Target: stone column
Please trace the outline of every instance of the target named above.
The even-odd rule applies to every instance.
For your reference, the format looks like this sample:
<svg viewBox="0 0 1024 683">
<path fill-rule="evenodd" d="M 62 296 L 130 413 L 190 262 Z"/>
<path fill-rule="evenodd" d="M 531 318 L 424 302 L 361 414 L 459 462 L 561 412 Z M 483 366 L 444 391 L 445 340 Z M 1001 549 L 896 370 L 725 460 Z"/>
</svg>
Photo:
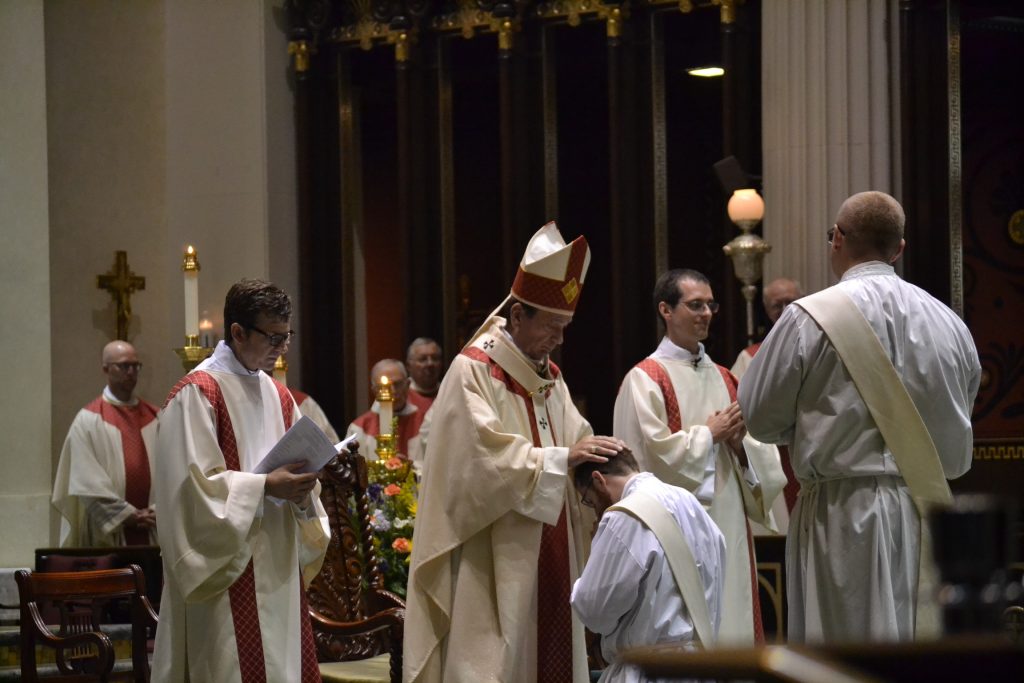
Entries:
<svg viewBox="0 0 1024 683">
<path fill-rule="evenodd" d="M 898 56 L 895 49 L 896 3 L 888 0 L 766 0 L 762 6 L 762 85 L 765 218 L 764 237 L 775 247 L 765 261 L 765 282 L 781 275 L 798 279 L 809 293 L 835 282 L 829 266 L 825 233 L 845 197 L 864 190 L 880 190 L 898 197 L 898 97 Z"/>
</svg>

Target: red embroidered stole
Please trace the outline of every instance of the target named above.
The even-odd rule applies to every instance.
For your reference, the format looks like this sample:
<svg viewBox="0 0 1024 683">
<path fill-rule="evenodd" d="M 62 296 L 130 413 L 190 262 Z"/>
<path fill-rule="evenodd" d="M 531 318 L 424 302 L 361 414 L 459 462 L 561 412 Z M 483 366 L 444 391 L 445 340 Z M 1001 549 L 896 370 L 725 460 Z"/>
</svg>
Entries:
<svg viewBox="0 0 1024 683">
<path fill-rule="evenodd" d="M 244 571 L 228 590 L 236 641 L 242 683 L 267 683 L 266 665 L 258 609 L 253 560 L 251 558 Z M 222 392 L 214 377 L 203 371 L 195 371 L 182 378 L 172 390 L 167 399 L 168 403 L 185 386 L 191 384 L 197 387 L 214 409 L 218 443 L 221 449 L 227 470 L 240 471 L 240 463 L 236 437 Z M 300 578 L 299 592 L 302 614 L 300 639 L 302 667 L 301 683 L 317 683 L 321 681 L 305 595 Z M 285 386 L 273 380 L 279 396 L 285 429 L 290 427 L 294 418 L 294 400 Z"/>
<path fill-rule="evenodd" d="M 556 526 L 543 524 L 538 561 L 537 654 L 537 680 L 546 683 L 573 683 L 573 668 L 570 564 L 567 520 L 564 504 Z M 541 447 L 540 429 L 551 430 L 552 442 L 557 443 L 554 427 L 549 419 L 539 424 L 530 393 L 483 351 L 475 347 L 469 347 L 461 353 L 489 365 L 491 376 L 503 383 L 508 391 L 521 399 L 527 412 L 531 431 L 530 437 L 534 447 Z M 549 362 L 551 378 L 557 378 L 561 370 L 553 363 Z"/>
<path fill-rule="evenodd" d="M 156 418 L 157 410 L 153 405 L 140 399 L 135 406 L 115 405 L 99 397 L 86 406 L 86 410 L 97 413 L 104 422 L 117 428 L 120 433 L 124 465 L 125 483 L 125 501 L 138 509 L 146 509 L 149 505 L 151 482 L 151 475 L 148 454 L 141 430 Z M 124 526 L 125 541 L 127 545 L 147 545 L 151 543 L 149 530 L 130 527 Z"/>
<path fill-rule="evenodd" d="M 647 374 L 658 386 L 661 391 L 665 405 L 669 429 L 674 433 L 682 430 L 682 421 L 677 398 L 669 374 L 659 362 L 649 357 L 636 366 Z M 753 621 L 755 643 L 762 645 L 765 641 L 756 571 L 756 561 L 751 528 L 748 519 L 744 516 L 750 568 Z M 716 364 L 728 391 L 730 402 L 736 401 L 738 381 L 727 368 Z"/>
</svg>

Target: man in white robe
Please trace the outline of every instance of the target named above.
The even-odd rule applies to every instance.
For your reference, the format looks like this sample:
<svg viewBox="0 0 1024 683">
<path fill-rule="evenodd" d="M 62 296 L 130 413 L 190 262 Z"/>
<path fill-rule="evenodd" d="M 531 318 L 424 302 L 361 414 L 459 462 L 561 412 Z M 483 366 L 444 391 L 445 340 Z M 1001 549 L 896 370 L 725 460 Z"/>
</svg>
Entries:
<svg viewBox="0 0 1024 683">
<path fill-rule="evenodd" d="M 320 677 L 305 597 L 305 585 L 318 573 L 330 536 L 327 518 L 318 498 L 317 473 L 295 474 L 301 463 L 290 464 L 263 475 L 251 472 L 300 414 L 288 389 L 267 375 L 289 342 L 290 301 L 285 293 L 271 283 L 243 279 L 227 292 L 224 314 L 228 343 L 220 342 L 211 357 L 177 383 L 160 416 L 159 447 L 166 456 L 157 463 L 155 485 L 165 580 L 151 676 L 154 683 L 287 681 L 316 682 Z"/>
<path fill-rule="evenodd" d="M 410 379 L 403 364 L 396 359 L 383 359 L 374 364 L 370 372 L 370 381 L 371 391 L 375 392 L 381 378 L 386 376 L 389 381 L 393 398 L 392 405 L 393 428 L 397 428 L 396 452 L 399 458 L 408 460 L 412 451 L 418 449 L 417 441 L 421 423 L 425 411 L 421 411 L 409 400 L 410 388 Z M 358 416 L 348 427 L 345 437 L 356 436 L 359 443 L 361 455 L 368 460 L 376 459 L 377 438 L 381 432 L 380 416 L 381 406 L 375 399 L 369 410 Z"/>
<path fill-rule="evenodd" d="M 759 351 L 741 385 L 739 397 L 751 433 L 768 442 L 789 443 L 793 466 L 802 487 L 787 539 L 787 584 L 790 641 L 822 642 L 911 639 L 915 636 L 921 521 L 897 465 L 842 360 L 817 322 L 797 303 L 786 310 Z M 979 386 L 980 360 L 967 327 L 948 307 L 896 275 L 892 265 L 903 252 L 903 208 L 889 195 L 870 191 L 852 196 L 840 207 L 835 226 L 829 232 L 829 255 L 838 283 L 867 320 L 896 369 L 934 442 L 946 478 L 956 478 L 969 470 L 972 454 L 971 408 Z"/>
<path fill-rule="evenodd" d="M 608 664 L 601 676 L 600 683 L 639 683 L 647 680 L 636 667 L 630 667 L 618 661 L 618 654 L 628 648 L 664 644 L 675 644 L 684 649 L 694 649 L 700 642 L 692 616 L 658 536 L 632 514 L 608 508 L 635 493 L 642 493 L 658 501 L 674 519 L 691 551 L 702 584 L 694 588 L 697 595 L 703 594 L 713 635 L 718 633 L 726 562 L 726 546 L 724 536 L 693 494 L 684 489 L 663 483 L 650 473 L 641 473 L 631 453 L 627 449 L 605 463 L 584 463 L 574 470 L 574 482 L 584 504 L 595 508 L 600 518 L 588 562 L 572 590 L 571 605 L 588 630 L 601 635 L 602 656 Z"/>
<path fill-rule="evenodd" d="M 696 270 L 676 269 L 661 275 L 654 290 L 654 304 L 667 332 L 656 352 L 633 368 L 624 378 L 615 404 L 614 431 L 637 456 L 642 469 L 656 475 L 661 481 L 693 491 L 725 535 L 728 554 L 722 619 L 718 643 L 732 645 L 751 645 L 764 641 L 752 535 L 747 516 L 767 525 L 769 509 L 786 482 L 776 447 L 759 442 L 746 434 L 743 417 L 735 400 L 736 380 L 727 369 L 715 364 L 705 352 L 701 341 L 707 337 L 711 319 L 717 308 L 708 279 Z"/>
<path fill-rule="evenodd" d="M 763 286 L 762 302 L 767 316 L 773 326 L 784 310 L 789 304 L 803 296 L 800 284 L 794 280 L 782 277 L 774 279 Z M 740 352 L 730 370 L 737 379 L 741 379 L 757 351 L 761 347 L 761 342 L 757 342 L 747 347 Z"/>
<path fill-rule="evenodd" d="M 156 455 L 157 407 L 133 395 L 142 365 L 133 346 L 118 339 L 107 344 L 102 351 L 102 369 L 108 379 L 102 394 L 87 405 L 76 415 L 62 448 L 51 501 L 61 514 L 60 546 L 65 547 L 109 547 L 129 545 L 146 545 L 155 543 L 155 512 L 152 504 L 151 485 L 153 462 Z"/>
<path fill-rule="evenodd" d="M 339 437 L 322 408 L 310 395 L 296 388 L 289 387 L 289 390 L 295 400 L 297 405 L 303 416 L 309 417 L 325 434 L 332 443 L 338 443 Z"/>
<path fill-rule="evenodd" d="M 593 516 L 582 510 L 568 475 L 570 467 L 587 460 L 601 461 L 622 449 L 620 440 L 593 436 L 589 425 L 576 409 L 562 375 L 549 356 L 557 347 L 578 303 L 590 252 L 582 236 L 566 246 L 553 222 L 532 237 L 501 316 L 492 315 L 466 348 L 453 361 L 430 412 L 433 421 L 426 447 L 409 580 L 404 643 L 404 681 L 475 683 L 479 681 L 582 683 L 589 680 L 583 629 L 568 605 L 571 586 L 583 565 Z"/>
<path fill-rule="evenodd" d="M 429 409 L 436 397 L 443 374 L 443 361 L 442 348 L 435 340 L 425 337 L 419 337 L 409 344 L 407 351 L 406 365 L 411 381 L 411 386 L 409 392 L 409 401 L 417 407 L 424 415 Z"/>
<path fill-rule="evenodd" d="M 765 311 L 771 324 L 775 324 L 787 306 L 804 295 L 801 286 L 797 281 L 785 277 L 772 280 L 764 286 L 762 300 Z M 792 470 L 788 450 L 785 446 L 779 446 L 780 461 L 788 479 L 782 495 L 777 498 L 772 508 L 772 516 L 777 532 L 783 534 L 787 532 L 790 515 L 799 493 L 799 485 Z M 763 342 L 756 342 L 741 351 L 730 370 L 737 380 L 741 380 L 754 356 Z M 755 535 L 774 532 L 753 521 L 752 526 Z"/>
</svg>

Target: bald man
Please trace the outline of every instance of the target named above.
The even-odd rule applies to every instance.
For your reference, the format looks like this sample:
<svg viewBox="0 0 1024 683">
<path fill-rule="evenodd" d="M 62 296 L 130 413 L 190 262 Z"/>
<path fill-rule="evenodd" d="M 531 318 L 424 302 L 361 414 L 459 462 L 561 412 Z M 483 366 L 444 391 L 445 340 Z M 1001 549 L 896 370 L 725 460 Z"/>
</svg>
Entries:
<svg viewBox="0 0 1024 683">
<path fill-rule="evenodd" d="M 371 395 L 376 395 L 376 388 L 382 376 L 387 376 L 391 385 L 394 399 L 392 407 L 393 416 L 397 418 L 397 455 L 404 459 L 409 459 L 410 442 L 418 436 L 425 412 L 420 410 L 409 399 L 410 380 L 404 364 L 396 359 L 382 359 L 374 365 L 370 373 L 370 383 Z M 370 409 L 355 419 L 349 426 L 346 436 L 357 435 L 360 445 L 360 453 L 369 460 L 376 458 L 375 451 L 377 444 L 376 438 L 380 433 L 380 404 L 375 399 Z"/>
<path fill-rule="evenodd" d="M 61 547 L 144 545 L 155 544 L 155 516 L 150 490 L 157 431 L 157 407 L 133 395 L 142 365 L 133 346 L 125 341 L 112 341 L 103 348 L 101 368 L 108 381 L 103 393 L 79 411 L 71 426 L 62 449 L 51 502 L 62 514 L 60 541 Z"/>
<path fill-rule="evenodd" d="M 773 280 L 765 285 L 763 289 L 763 305 L 770 322 L 774 325 L 788 305 L 794 301 L 804 296 L 800 284 L 794 280 L 782 277 Z M 757 342 L 743 349 L 737 357 L 731 369 L 736 378 L 740 380 L 760 347 L 762 342 Z"/>
<path fill-rule="evenodd" d="M 952 310 L 923 290 L 901 279 L 892 267 L 904 251 L 905 212 L 894 198 L 878 191 L 850 196 L 840 207 L 834 226 L 827 231 L 829 260 L 839 284 L 790 305 L 771 331 L 740 385 L 738 398 L 750 435 L 768 443 L 790 443 L 793 468 L 802 488 L 786 544 L 789 642 L 912 641 L 926 622 L 918 613 L 918 583 L 929 564 L 916 497 L 934 501 L 949 496 L 945 480 L 961 476 L 971 467 L 973 443 L 971 413 L 981 377 L 979 356 L 967 326 Z"/>
</svg>

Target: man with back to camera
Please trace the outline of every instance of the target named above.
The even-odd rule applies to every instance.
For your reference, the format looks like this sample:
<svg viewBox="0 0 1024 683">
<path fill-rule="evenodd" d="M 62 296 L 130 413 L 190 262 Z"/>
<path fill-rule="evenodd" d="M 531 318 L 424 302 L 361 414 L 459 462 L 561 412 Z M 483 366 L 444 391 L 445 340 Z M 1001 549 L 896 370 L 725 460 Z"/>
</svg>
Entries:
<svg viewBox="0 0 1024 683">
<path fill-rule="evenodd" d="M 102 394 L 83 408 L 74 419 L 61 452 L 51 501 L 61 514 L 60 546 L 65 547 L 98 547 L 152 544 L 156 542 L 155 510 L 152 504 L 151 483 L 157 436 L 157 407 L 134 395 L 142 365 L 133 346 L 125 341 L 115 340 L 105 345 L 102 354 L 102 369 L 108 380 Z"/>
<path fill-rule="evenodd" d="M 917 505 L 949 500 L 948 478 L 959 477 L 969 469 L 972 456 L 971 408 L 979 386 L 981 365 L 969 330 L 949 308 L 919 288 L 902 280 L 891 265 L 903 254 L 905 214 L 895 198 L 880 192 L 863 192 L 845 200 L 828 235 L 829 257 L 839 284 L 789 305 L 756 355 L 740 387 L 739 398 L 750 432 L 769 442 L 788 443 L 801 489 L 787 541 L 788 638 L 794 642 L 909 641 L 919 632 L 917 588 L 921 570 L 931 561 L 921 544 L 927 541 Z"/>
</svg>

